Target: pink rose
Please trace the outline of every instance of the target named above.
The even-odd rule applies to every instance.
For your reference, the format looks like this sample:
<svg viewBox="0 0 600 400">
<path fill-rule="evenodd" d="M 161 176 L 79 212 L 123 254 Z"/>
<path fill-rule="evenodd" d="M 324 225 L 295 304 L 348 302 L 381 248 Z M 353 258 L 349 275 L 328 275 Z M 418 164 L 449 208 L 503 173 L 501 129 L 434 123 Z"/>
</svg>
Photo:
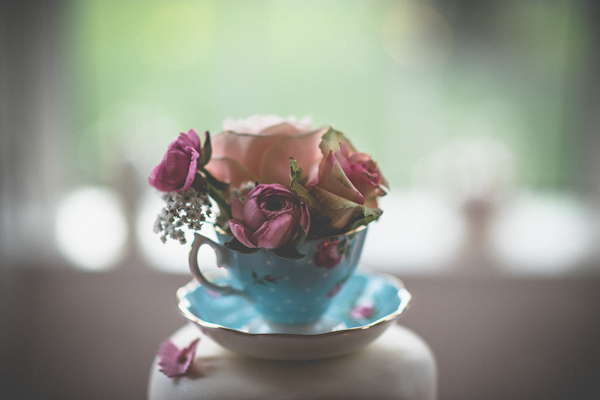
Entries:
<svg viewBox="0 0 600 400">
<path fill-rule="evenodd" d="M 342 259 L 342 255 L 339 254 L 338 247 L 341 241 L 337 240 L 331 241 L 325 241 L 317 245 L 317 252 L 314 253 L 313 259 L 316 266 L 321 268 L 332 269 L 340 263 Z"/>
<path fill-rule="evenodd" d="M 313 185 L 321 189 L 339 197 L 361 205 L 365 203 L 365 199 L 358 189 L 354 186 L 344 170 L 338 159 L 334 155 L 333 151 L 329 151 L 329 153 L 324 156 L 319 165 L 317 178 Z"/>
<path fill-rule="evenodd" d="M 228 223 L 234 236 L 240 243 L 249 248 L 259 248 L 276 249 L 288 245 L 295 245 L 308 231 L 310 227 L 310 215 L 308 206 L 304 203 L 292 192 L 279 184 L 262 184 L 257 186 L 249 193 L 245 204 L 239 198 L 234 198 L 232 204 L 232 218 Z"/>
<path fill-rule="evenodd" d="M 317 200 L 321 205 L 320 211 L 327 216 L 330 220 L 329 224 L 333 230 L 343 230 L 353 223 L 352 222 L 361 218 L 361 213 L 366 210 L 364 206 L 365 200 L 362 194 L 354 187 L 349 179 L 344 172 L 340 164 L 335 157 L 331 150 L 328 155 L 323 158 L 318 168 L 318 176 L 309 187 L 310 192 Z"/>
<path fill-rule="evenodd" d="M 378 218 L 381 212 L 377 207 L 377 197 L 387 192 L 386 183 L 375 163 L 367 154 L 356 152 L 350 143 L 340 132 L 330 129 L 322 138 L 320 146 L 323 156 L 318 166 L 318 171 L 317 175 L 308 186 L 311 193 L 319 202 L 322 206 L 322 212 L 331 219 L 330 226 L 334 229 L 339 230 L 350 227 L 355 223 L 362 221 L 366 224 L 373 220 Z"/>
<path fill-rule="evenodd" d="M 322 156 L 318 146 L 325 129 L 319 130 L 311 130 L 310 126 L 303 123 L 289 122 L 278 117 L 270 116 L 263 117 L 259 116 L 236 122 L 228 121 L 224 124 L 227 130 L 212 138 L 212 158 L 205 168 L 216 178 L 221 181 L 230 183 L 233 188 L 239 187 L 245 182 L 258 182 L 262 184 L 277 183 L 288 187 L 290 183 L 290 158 L 296 160 L 297 164 L 306 173 L 312 170 L 318 163 Z"/>
<path fill-rule="evenodd" d="M 150 185 L 161 191 L 183 191 L 190 188 L 194 180 L 198 166 L 198 159 L 201 158 L 202 150 L 199 137 L 196 131 L 190 130 L 187 134 L 183 133 L 173 142 L 169 146 L 167 151 L 159 165 L 154 168 L 149 177 L 149 181 Z M 204 134 L 206 139 L 207 133 Z"/>
<path fill-rule="evenodd" d="M 377 207 L 377 197 L 387 194 L 387 183 L 376 164 L 368 154 L 357 152 L 350 152 L 349 147 L 340 141 L 339 149 L 334 154 L 336 159 L 340 164 L 344 172 L 352 184 L 360 193 L 364 198 L 366 203 L 370 206 Z"/>
</svg>

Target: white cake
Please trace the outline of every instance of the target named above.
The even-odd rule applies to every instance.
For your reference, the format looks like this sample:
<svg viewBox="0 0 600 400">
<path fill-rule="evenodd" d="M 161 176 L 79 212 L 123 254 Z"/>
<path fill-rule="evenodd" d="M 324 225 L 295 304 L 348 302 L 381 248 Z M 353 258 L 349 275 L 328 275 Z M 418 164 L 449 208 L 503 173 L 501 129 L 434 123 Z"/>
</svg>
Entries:
<svg viewBox="0 0 600 400">
<path fill-rule="evenodd" d="M 348 355 L 318 361 L 267 361 L 239 355 L 223 348 L 201 333 L 200 329 L 190 323 L 174 333 L 170 338 L 177 347 L 185 347 L 194 339 L 200 337 L 194 361 L 187 375 L 179 378 L 170 378 L 159 372 L 158 359 L 154 360 L 149 379 L 148 400 L 167 400 L 272 399 L 301 400 L 338 399 L 351 400 L 356 399 L 435 400 L 437 396 L 437 370 L 434 356 L 425 342 L 413 332 L 395 323 L 375 341 L 366 347 Z"/>
</svg>

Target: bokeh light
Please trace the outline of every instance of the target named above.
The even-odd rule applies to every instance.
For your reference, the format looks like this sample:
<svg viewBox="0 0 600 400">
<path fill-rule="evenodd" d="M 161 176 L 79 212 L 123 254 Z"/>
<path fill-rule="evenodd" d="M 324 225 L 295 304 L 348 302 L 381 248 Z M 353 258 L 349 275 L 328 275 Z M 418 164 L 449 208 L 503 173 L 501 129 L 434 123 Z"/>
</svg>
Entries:
<svg viewBox="0 0 600 400">
<path fill-rule="evenodd" d="M 564 274 L 579 266 L 590 253 L 595 225 L 594 218 L 584 204 L 569 196 L 542 196 L 523 195 L 516 198 L 500 212 L 492 226 L 491 234 L 492 248 L 501 265 L 506 271 L 518 274 Z"/>
<path fill-rule="evenodd" d="M 189 1 L 181 1 L 168 4 L 158 9 L 146 20 L 141 29 L 138 38 L 138 54 L 143 63 L 149 67 L 158 71 L 171 72 L 178 71 L 200 62 L 206 50 L 211 43 L 211 25 L 214 20 L 212 2 L 208 1 L 193 2 Z"/>
<path fill-rule="evenodd" d="M 56 235 L 57 245 L 63 255 L 77 267 L 87 271 L 103 271 L 113 268 L 124 253 L 124 248 L 128 235 L 128 231 L 123 209 L 118 195 L 110 189 L 99 187 L 82 187 L 66 195 L 60 203 L 56 215 Z"/>
<path fill-rule="evenodd" d="M 463 242 L 465 234 L 465 228 L 464 223 L 459 216 L 450 206 L 427 193 L 417 191 L 403 194 L 397 193 L 391 194 L 381 199 L 381 207 L 385 210 L 382 218 L 371 226 L 367 237 L 362 259 L 365 265 L 384 270 L 392 270 L 401 273 L 431 273 L 446 269 L 459 250 Z"/>
<path fill-rule="evenodd" d="M 455 254 L 466 247 L 491 246 L 492 233 L 523 238 L 514 246 L 507 237 L 495 240 L 494 260 L 527 268 L 547 261 L 531 259 L 533 252 L 546 252 L 551 269 L 570 260 L 581 260 L 587 229 L 577 221 L 577 213 L 543 206 L 547 217 L 534 207 L 511 203 L 519 189 L 572 191 L 584 168 L 581 145 L 588 140 L 584 116 L 586 74 L 582 74 L 591 54 L 584 8 L 566 0 L 551 4 L 487 3 L 474 7 L 466 3 L 356 0 L 350 3 L 309 0 L 301 2 L 266 1 L 181 1 L 154 0 L 143 5 L 113 0 L 90 0 L 73 6 L 73 46 L 65 49 L 70 70 L 76 71 L 78 85 L 74 87 L 72 114 L 76 116 L 68 140 L 67 183 L 98 181 L 114 184 L 135 214 L 137 239 L 152 267 L 186 273 L 188 247 L 174 242 L 163 244 L 151 229 L 162 202 L 154 192 L 136 208 L 140 193 L 146 188 L 146 177 L 177 133 L 191 128 L 218 133 L 223 120 L 256 114 L 313 115 L 316 125 L 330 124 L 349 136 L 357 148 L 374 156 L 392 188 L 392 193 L 381 201 L 385 216 L 370 230 L 363 260 L 374 266 L 396 264 L 401 270 L 432 271 L 450 265 Z M 536 243 L 532 226 L 553 225 L 565 227 L 543 231 L 548 237 Z M 201 261 L 214 257 L 209 249 L 201 249 Z M 381 244 L 395 255 L 386 257 L 374 243 Z M 522 243 L 530 243 L 531 255 L 518 249 Z M 561 229 L 577 239 L 560 239 Z M 547 251 L 542 243 L 561 242 Z M 131 175 L 124 174 L 123 166 L 133 166 Z M 525 209 L 533 209 L 531 217 L 521 216 Z"/>
<path fill-rule="evenodd" d="M 410 70 L 417 71 L 428 71 L 437 69 L 444 65 L 451 55 L 453 48 L 453 35 L 452 28 L 442 14 L 426 4 L 409 1 L 403 1 L 393 6 L 386 14 L 381 30 L 382 43 L 386 53 L 400 65 Z"/>
</svg>

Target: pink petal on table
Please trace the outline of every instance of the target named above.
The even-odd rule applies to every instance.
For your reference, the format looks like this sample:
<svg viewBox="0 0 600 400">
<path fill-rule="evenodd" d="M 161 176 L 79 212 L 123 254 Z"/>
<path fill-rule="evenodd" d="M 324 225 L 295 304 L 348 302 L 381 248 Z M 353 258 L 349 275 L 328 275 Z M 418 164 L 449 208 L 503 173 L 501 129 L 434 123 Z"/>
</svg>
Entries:
<svg viewBox="0 0 600 400">
<path fill-rule="evenodd" d="M 182 349 L 176 347 L 170 339 L 162 343 L 158 352 L 160 371 L 169 377 L 173 377 L 182 376 L 186 374 L 195 356 L 196 348 L 200 338 L 197 338 L 186 347 Z"/>
</svg>

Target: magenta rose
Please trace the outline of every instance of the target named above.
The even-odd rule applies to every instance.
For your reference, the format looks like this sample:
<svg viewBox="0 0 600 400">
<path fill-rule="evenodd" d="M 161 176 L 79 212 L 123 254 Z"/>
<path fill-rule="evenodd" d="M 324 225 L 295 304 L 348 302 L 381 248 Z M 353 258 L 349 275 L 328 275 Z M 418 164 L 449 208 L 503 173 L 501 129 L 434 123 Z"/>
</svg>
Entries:
<svg viewBox="0 0 600 400">
<path fill-rule="evenodd" d="M 229 225 L 234 236 L 240 243 L 249 248 L 259 248 L 276 249 L 286 246 L 294 246 L 310 230 L 310 214 L 308 206 L 293 193 L 280 184 L 260 184 L 249 192 L 245 204 L 239 198 L 234 198 L 232 204 L 232 215 L 233 219 L 229 220 Z"/>
<path fill-rule="evenodd" d="M 338 248 L 340 241 L 338 240 L 331 241 L 325 241 L 317 245 L 317 252 L 314 253 L 313 259 L 316 266 L 322 268 L 331 269 L 338 265 L 342 261 L 342 256 L 339 252 Z"/>
<path fill-rule="evenodd" d="M 163 192 L 175 191 L 180 192 L 188 189 L 192 186 L 198 166 L 198 161 L 202 154 L 202 150 L 199 137 L 196 131 L 192 129 L 187 133 L 181 133 L 179 137 L 173 142 L 169 146 L 167 151 L 159 165 L 154 168 L 149 177 L 149 181 L 150 185 Z"/>
<path fill-rule="evenodd" d="M 239 187 L 246 182 L 258 182 L 262 184 L 278 183 L 287 187 L 290 183 L 290 159 L 294 159 L 302 170 L 307 173 L 315 168 L 322 156 L 318 146 L 326 129 L 313 130 L 307 122 L 296 122 L 273 116 L 255 116 L 243 121 L 227 121 L 224 125 L 225 131 L 212 138 L 212 158 L 205 168 L 217 179 L 224 182 L 230 183 L 233 188 Z"/>
</svg>

